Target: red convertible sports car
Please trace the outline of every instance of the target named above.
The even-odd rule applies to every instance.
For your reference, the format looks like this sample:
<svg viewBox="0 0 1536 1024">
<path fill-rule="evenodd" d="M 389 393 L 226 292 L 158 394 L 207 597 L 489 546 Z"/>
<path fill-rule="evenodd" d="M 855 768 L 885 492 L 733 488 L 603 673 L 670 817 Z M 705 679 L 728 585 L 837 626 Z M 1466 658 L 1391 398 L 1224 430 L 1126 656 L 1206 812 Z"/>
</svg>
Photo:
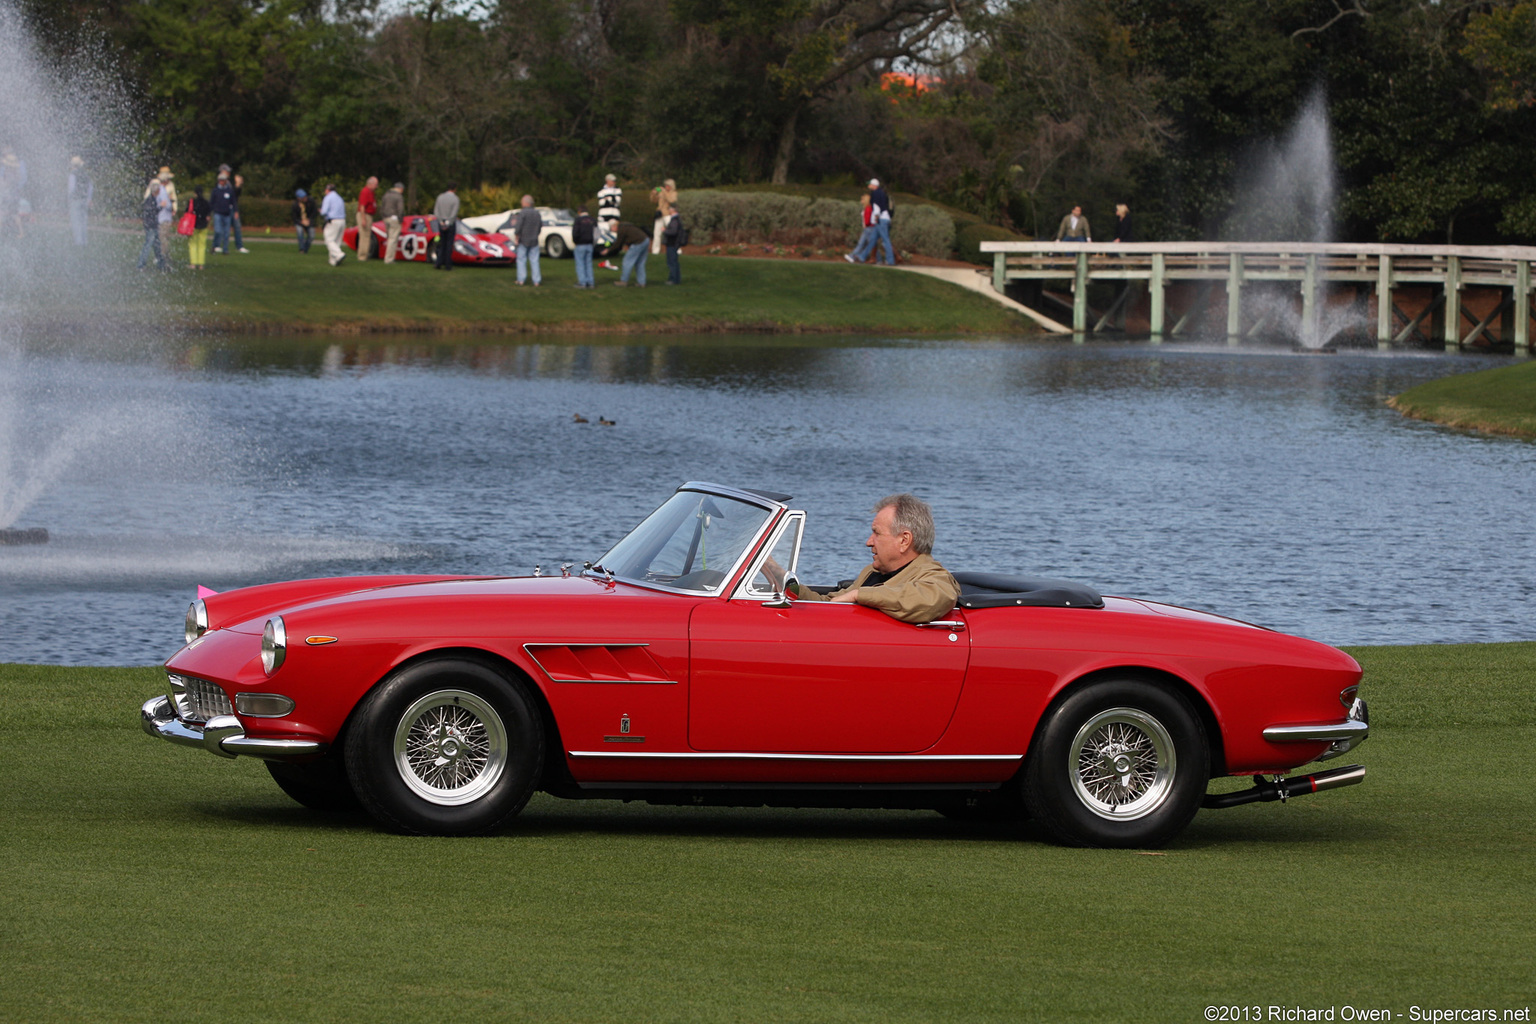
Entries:
<svg viewBox="0 0 1536 1024">
<path fill-rule="evenodd" d="M 516 258 L 515 247 L 510 239 L 499 233 L 469 229 L 459 231 L 455 236 L 453 260 L 456 265 L 512 265 Z M 397 246 L 397 259 L 420 262 L 434 262 L 439 235 L 430 216 L 418 215 L 403 218 Z M 387 244 L 387 226 L 376 220 L 371 229 L 370 258 L 382 258 Z M 343 232 L 342 241 L 347 248 L 358 250 L 358 228 L 350 227 Z"/>
<path fill-rule="evenodd" d="M 957 816 L 1030 815 L 1064 843 L 1153 847 L 1177 835 L 1200 809 L 1293 797 L 1361 781 L 1360 765 L 1285 777 L 1296 767 L 1344 754 L 1369 733 L 1357 662 L 1335 648 L 1215 615 L 1099 593 L 1066 581 L 959 571 L 960 604 L 940 620 L 911 625 L 864 606 L 788 597 L 806 518 L 783 494 L 688 482 L 599 560 L 580 572 L 510 578 L 425 576 L 316 579 L 204 594 L 188 610 L 185 645 L 167 662 L 169 692 L 142 705 L 142 724 L 149 734 L 221 755 L 262 757 L 280 788 L 313 809 L 364 808 L 386 828 L 411 833 L 476 834 L 506 826 L 534 793 L 684 804 L 929 808 Z M 1209 779 L 1252 776 L 1247 789 L 1207 795 Z"/>
</svg>

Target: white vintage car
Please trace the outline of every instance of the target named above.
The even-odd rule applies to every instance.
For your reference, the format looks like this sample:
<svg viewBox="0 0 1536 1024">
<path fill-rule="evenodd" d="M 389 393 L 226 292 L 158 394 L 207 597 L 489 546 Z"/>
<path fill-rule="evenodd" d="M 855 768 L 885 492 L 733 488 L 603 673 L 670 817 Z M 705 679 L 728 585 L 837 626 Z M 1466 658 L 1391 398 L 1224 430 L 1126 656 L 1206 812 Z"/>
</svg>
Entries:
<svg viewBox="0 0 1536 1024">
<path fill-rule="evenodd" d="M 575 217 L 571 209 L 546 207 L 534 207 L 539 212 L 542 222 L 540 241 L 543 254 L 551 258 L 558 259 L 572 254 L 574 247 L 572 235 Z M 500 233 L 512 238 L 512 221 L 516 211 L 508 210 L 502 212 L 459 219 L 461 230 L 466 227 L 478 233 Z M 599 220 L 595 238 L 600 245 L 611 241 L 611 233 L 604 231 Z"/>
</svg>

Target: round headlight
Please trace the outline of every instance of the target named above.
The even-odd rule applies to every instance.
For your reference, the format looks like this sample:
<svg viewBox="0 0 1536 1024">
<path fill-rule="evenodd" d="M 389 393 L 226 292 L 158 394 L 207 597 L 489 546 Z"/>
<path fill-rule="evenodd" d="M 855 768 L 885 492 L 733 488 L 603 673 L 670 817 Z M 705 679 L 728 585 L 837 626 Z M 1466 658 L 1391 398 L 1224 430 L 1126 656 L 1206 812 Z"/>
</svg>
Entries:
<svg viewBox="0 0 1536 1024">
<path fill-rule="evenodd" d="M 263 631 L 261 651 L 262 664 L 266 673 L 271 676 L 282 664 L 285 658 L 287 645 L 285 625 L 281 616 L 275 616 L 267 620 Z"/>
<path fill-rule="evenodd" d="M 208 615 L 204 600 L 200 598 L 193 601 L 189 606 L 185 621 L 185 642 L 189 643 L 204 634 L 208 629 Z"/>
</svg>

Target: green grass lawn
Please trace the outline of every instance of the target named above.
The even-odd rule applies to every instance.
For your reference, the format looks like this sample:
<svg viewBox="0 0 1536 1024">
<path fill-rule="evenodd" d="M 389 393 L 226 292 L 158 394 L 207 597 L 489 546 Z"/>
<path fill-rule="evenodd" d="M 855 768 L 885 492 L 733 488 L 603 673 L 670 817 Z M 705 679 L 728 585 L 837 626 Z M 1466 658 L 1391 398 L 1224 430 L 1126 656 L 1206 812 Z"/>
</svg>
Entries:
<svg viewBox="0 0 1536 1024">
<path fill-rule="evenodd" d="M 166 310 L 188 328 L 242 332 L 374 331 L 581 332 L 697 332 L 734 331 L 874 333 L 888 335 L 1020 334 L 1037 331 L 1024 317 L 960 287 L 916 274 L 840 263 L 683 255 L 681 287 L 666 287 L 665 256 L 648 257 L 648 288 L 615 288 L 618 272 L 598 269 L 596 290 L 575 289 L 574 260 L 542 260 L 543 288 L 517 287 L 514 268 L 457 267 L 452 273 L 439 273 L 426 264 L 359 262 L 352 255 L 338 268 L 329 267 L 322 244 L 301 257 L 291 241 L 248 240 L 249 255 L 210 256 L 207 270 L 166 275 L 144 272 L 128 277 L 130 287 L 113 291 L 111 301 Z M 56 318 L 68 324 L 82 298 L 65 289 L 41 292 Z M 131 268 L 138 243 L 106 235 L 101 257 Z M 50 311 L 34 309 L 28 315 L 46 321 Z"/>
<path fill-rule="evenodd" d="M 1408 390 L 1390 400 L 1393 407 L 1410 416 L 1456 427 L 1536 438 L 1536 361 L 1519 364 L 1451 376 L 1424 383 Z"/>
<path fill-rule="evenodd" d="M 325 819 L 287 800 L 255 760 L 226 761 L 144 736 L 136 707 L 164 683 L 160 670 L 0 666 L 0 815 L 0 1021 L 39 1021 L 773 1021 L 1202 1021 L 1207 1004 L 1386 1008 L 1527 1007 L 1536 995 L 1536 794 L 1529 768 L 1536 714 L 1536 644 L 1359 649 L 1375 733 L 1355 756 L 1371 770 L 1364 785 L 1289 802 L 1202 812 L 1183 836 L 1157 853 L 1063 849 L 1043 842 L 1028 826 L 977 826 L 917 812 L 682 809 L 536 798 L 512 829 L 491 838 L 439 839 L 386 836 L 362 818 Z"/>
</svg>

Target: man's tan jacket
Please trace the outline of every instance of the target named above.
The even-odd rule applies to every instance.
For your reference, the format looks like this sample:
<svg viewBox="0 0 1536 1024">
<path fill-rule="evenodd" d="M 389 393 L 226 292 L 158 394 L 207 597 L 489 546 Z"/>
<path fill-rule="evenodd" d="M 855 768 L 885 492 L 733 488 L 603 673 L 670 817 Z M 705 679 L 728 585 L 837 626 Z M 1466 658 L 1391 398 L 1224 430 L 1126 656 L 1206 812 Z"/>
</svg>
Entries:
<svg viewBox="0 0 1536 1024">
<path fill-rule="evenodd" d="M 873 608 L 904 622 L 917 623 L 938 619 L 953 610 L 960 595 L 959 585 L 951 574 L 929 555 L 921 553 L 884 584 L 868 587 L 860 586 L 875 570 L 873 563 L 863 569 L 850 587 L 824 596 L 801 586 L 799 597 L 805 600 L 827 601 L 849 589 L 858 589 L 857 604 Z"/>
</svg>

